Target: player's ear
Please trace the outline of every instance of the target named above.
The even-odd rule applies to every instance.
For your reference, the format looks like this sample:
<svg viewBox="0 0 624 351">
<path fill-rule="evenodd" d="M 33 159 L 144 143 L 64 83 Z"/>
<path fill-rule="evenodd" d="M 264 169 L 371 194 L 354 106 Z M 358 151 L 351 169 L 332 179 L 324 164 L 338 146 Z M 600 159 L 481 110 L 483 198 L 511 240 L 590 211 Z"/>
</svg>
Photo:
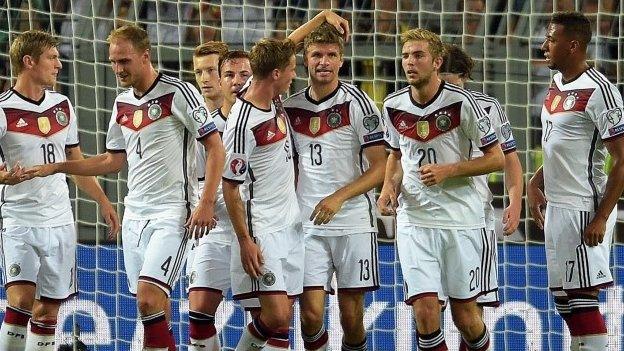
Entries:
<svg viewBox="0 0 624 351">
<path fill-rule="evenodd" d="M 569 45 L 570 51 L 571 53 L 575 53 L 579 51 L 581 49 L 581 45 L 579 41 L 577 40 L 571 40 Z"/>
<path fill-rule="evenodd" d="M 24 55 L 22 58 L 23 67 L 25 68 L 29 68 L 33 67 L 36 63 L 36 60 L 30 55 Z"/>
<path fill-rule="evenodd" d="M 282 72 L 279 69 L 275 68 L 277 69 L 273 69 L 271 75 L 273 79 L 273 80 L 277 80 L 279 79 Z"/>
<path fill-rule="evenodd" d="M 433 58 L 433 63 L 434 69 L 439 71 L 443 63 L 443 58 L 440 56 Z"/>
</svg>

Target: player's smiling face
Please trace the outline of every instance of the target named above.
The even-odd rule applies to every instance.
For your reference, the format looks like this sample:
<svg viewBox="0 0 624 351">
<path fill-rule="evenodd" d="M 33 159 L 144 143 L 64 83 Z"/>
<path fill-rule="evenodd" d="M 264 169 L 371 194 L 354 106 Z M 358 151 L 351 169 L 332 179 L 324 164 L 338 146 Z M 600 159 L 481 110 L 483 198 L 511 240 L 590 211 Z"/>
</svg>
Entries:
<svg viewBox="0 0 624 351">
<path fill-rule="evenodd" d="M 543 51 L 548 67 L 555 70 L 560 70 L 563 63 L 570 59 L 570 41 L 565 35 L 563 25 L 550 23 L 548 27 L 545 39 L 541 47 Z"/>
<path fill-rule="evenodd" d="M 440 67 L 442 60 L 441 58 L 435 58 L 431 55 L 428 42 L 419 40 L 412 40 L 404 43 L 402 50 L 402 66 L 406 76 L 408 83 L 418 89 L 419 88 L 426 85 L 432 78 Z"/>
<path fill-rule="evenodd" d="M 251 75 L 251 69 L 249 60 L 246 58 L 237 58 L 233 59 L 230 59 L 222 63 L 221 72 L 220 85 L 225 99 L 231 103 L 235 101 L 236 94 L 242 87 Z"/>
<path fill-rule="evenodd" d="M 112 69 L 118 80 L 120 86 L 125 87 L 132 87 L 141 80 L 146 78 L 142 77 L 151 66 L 149 55 L 149 50 L 141 51 L 135 48 L 133 44 L 129 41 L 124 39 L 118 39 L 111 42 L 109 48 L 109 61 L 110 59 Z"/>
<path fill-rule="evenodd" d="M 201 92 L 205 99 L 211 100 L 215 100 L 220 98 L 222 94 L 219 88 L 219 79 L 218 66 L 219 56 L 216 54 L 209 54 L 211 55 L 197 56 L 193 56 L 193 65 L 196 82 L 201 91 Z"/>
<path fill-rule="evenodd" d="M 324 84 L 333 83 L 338 80 L 338 73 L 343 63 L 343 57 L 337 44 L 311 44 L 307 47 L 304 59 L 304 63 L 307 67 L 312 84 Z"/>
<path fill-rule="evenodd" d="M 57 76 L 62 66 L 59 57 L 59 53 L 56 47 L 49 47 L 42 52 L 38 59 L 34 60 L 34 64 L 32 67 L 33 75 L 39 82 L 42 86 L 51 87 L 55 85 L 57 80 Z"/>
<path fill-rule="evenodd" d="M 289 64 L 282 70 L 278 70 L 280 73 L 275 83 L 276 85 L 276 93 L 281 94 L 287 92 L 293 80 L 296 76 L 296 60 L 295 55 L 291 56 Z"/>
</svg>

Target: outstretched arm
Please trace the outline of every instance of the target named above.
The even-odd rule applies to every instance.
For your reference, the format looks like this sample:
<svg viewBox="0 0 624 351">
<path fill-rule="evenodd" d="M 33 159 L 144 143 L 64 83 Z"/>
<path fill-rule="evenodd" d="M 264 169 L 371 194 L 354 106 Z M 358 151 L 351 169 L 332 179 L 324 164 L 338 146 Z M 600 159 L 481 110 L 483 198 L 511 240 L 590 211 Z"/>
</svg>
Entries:
<svg viewBox="0 0 624 351">
<path fill-rule="evenodd" d="M 322 24 L 326 22 L 332 25 L 342 34 L 345 41 L 348 41 L 350 36 L 350 30 L 348 21 L 330 10 L 324 10 L 310 20 L 299 27 L 288 36 L 288 39 L 292 41 L 296 44 L 303 42 L 304 38 Z"/>
<path fill-rule="evenodd" d="M 43 177 L 57 173 L 64 173 L 72 175 L 89 176 L 105 175 L 111 173 L 118 173 L 126 162 L 126 155 L 124 151 L 110 151 L 85 159 L 70 160 L 65 162 L 41 165 L 32 167 L 26 171 L 28 174 L 37 177 Z"/>
</svg>

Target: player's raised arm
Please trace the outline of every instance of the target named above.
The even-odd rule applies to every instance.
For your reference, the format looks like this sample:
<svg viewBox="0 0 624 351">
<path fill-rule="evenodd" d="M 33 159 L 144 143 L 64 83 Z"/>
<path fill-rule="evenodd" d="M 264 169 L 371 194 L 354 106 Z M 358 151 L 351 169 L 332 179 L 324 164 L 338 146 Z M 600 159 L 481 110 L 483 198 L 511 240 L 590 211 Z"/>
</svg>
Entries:
<svg viewBox="0 0 624 351">
<path fill-rule="evenodd" d="M 288 39 L 297 44 L 301 43 L 305 37 L 325 22 L 326 22 L 335 27 L 342 36 L 343 36 L 344 40 L 348 42 L 350 35 L 350 29 L 348 21 L 330 10 L 324 10 L 310 20 L 299 27 L 288 36 Z"/>
</svg>

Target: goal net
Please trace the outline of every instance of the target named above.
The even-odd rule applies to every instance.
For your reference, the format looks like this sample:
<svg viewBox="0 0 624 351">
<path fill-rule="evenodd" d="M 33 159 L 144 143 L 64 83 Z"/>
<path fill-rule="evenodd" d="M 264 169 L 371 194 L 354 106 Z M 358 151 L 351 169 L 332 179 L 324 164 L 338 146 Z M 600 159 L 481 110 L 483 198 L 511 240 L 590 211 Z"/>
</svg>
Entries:
<svg viewBox="0 0 624 351">
<path fill-rule="evenodd" d="M 8 46 L 15 35 L 29 29 L 49 30 L 62 39 L 60 49 L 63 66 L 56 89 L 70 96 L 79 118 L 81 147 L 86 156 L 105 152 L 105 136 L 113 102 L 118 91 L 114 75 L 109 67 L 106 38 L 111 29 L 128 22 L 138 22 L 148 30 L 153 45 L 152 58 L 159 71 L 193 82 L 191 56 L 195 45 L 210 40 L 223 40 L 233 48 L 250 49 L 254 42 L 265 36 L 282 38 L 323 8 L 332 8 L 350 20 L 353 36 L 347 47 L 341 78 L 360 86 L 380 105 L 386 95 L 405 86 L 397 34 L 409 28 L 422 27 L 441 34 L 443 40 L 462 45 L 476 61 L 475 72 L 468 88 L 485 92 L 498 98 L 512 123 L 520 157 L 528 179 L 541 163 L 540 138 L 540 108 L 552 74 L 543 62 L 540 48 L 550 14 L 555 10 L 581 10 L 592 19 L 594 35 L 589 51 L 594 65 L 622 90 L 624 79 L 624 11 L 620 0 L 443 0 L 439 1 L 405 0 L 390 1 L 374 0 L 134 0 L 8 0 L 0 2 L 0 92 L 9 89 L 13 77 L 9 67 Z M 79 229 L 78 270 L 80 295 L 62 306 L 57 333 L 61 341 L 70 343 L 79 328 L 81 340 L 92 350 L 140 350 L 142 331 L 133 296 L 128 292 L 119 239 L 115 242 L 108 241 L 96 204 L 82 193 L 73 189 L 72 198 Z M 547 286 L 543 233 L 527 217 L 526 205 L 519 229 L 509 238 L 498 237 L 501 307 L 486 310 L 486 321 L 492 333 L 492 350 L 564 350 L 570 338 L 555 311 Z M 392 218 L 382 218 L 386 228 L 380 236 L 381 289 L 367 296 L 365 320 L 370 348 L 374 350 L 416 350 L 416 337 L 410 309 L 403 304 L 402 278 L 393 242 Z M 612 259 L 616 286 L 601 294 L 601 311 L 605 312 L 610 338 L 610 350 L 624 350 L 621 338 L 623 313 L 624 255 L 622 223 L 618 222 Z M 217 312 L 217 325 L 225 350 L 234 348 L 247 318 L 237 304 L 227 299 Z M 173 329 L 179 346 L 188 342 L 188 307 L 183 278 L 173 293 Z M 121 213 L 126 190 L 126 173 L 101 177 L 100 182 Z M 331 349 L 339 350 L 341 335 L 336 298 L 330 296 L 327 315 Z M 503 175 L 494 173 L 489 178 L 499 219 L 506 203 Z M 459 337 L 447 310 L 444 321 L 449 349 L 457 349 Z M 293 349 L 303 350 L 296 308 L 295 325 L 292 330 Z M 300 64 L 293 92 L 307 85 L 305 69 Z M 6 307 L 6 298 L 3 290 L 0 294 L 0 313 Z"/>
</svg>

